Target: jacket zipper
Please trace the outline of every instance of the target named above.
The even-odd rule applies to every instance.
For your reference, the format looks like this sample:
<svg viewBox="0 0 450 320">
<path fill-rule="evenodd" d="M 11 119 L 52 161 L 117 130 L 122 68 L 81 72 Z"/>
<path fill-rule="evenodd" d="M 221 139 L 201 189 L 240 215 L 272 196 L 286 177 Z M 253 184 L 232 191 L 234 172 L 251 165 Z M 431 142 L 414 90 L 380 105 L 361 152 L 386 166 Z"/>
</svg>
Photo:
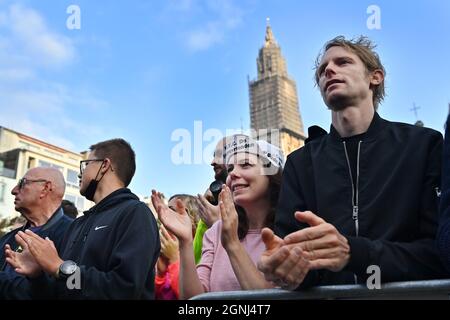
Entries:
<svg viewBox="0 0 450 320">
<path fill-rule="evenodd" d="M 343 141 L 345 154 L 351 181 L 352 189 L 352 218 L 354 221 L 355 225 L 356 237 L 360 236 L 359 235 L 359 180 L 360 172 L 359 168 L 360 162 L 360 153 L 362 141 L 359 141 L 358 146 L 357 158 L 356 187 L 353 182 L 353 178 L 348 154 L 345 141 Z M 355 275 L 355 284 L 357 284 L 357 276 Z"/>
</svg>

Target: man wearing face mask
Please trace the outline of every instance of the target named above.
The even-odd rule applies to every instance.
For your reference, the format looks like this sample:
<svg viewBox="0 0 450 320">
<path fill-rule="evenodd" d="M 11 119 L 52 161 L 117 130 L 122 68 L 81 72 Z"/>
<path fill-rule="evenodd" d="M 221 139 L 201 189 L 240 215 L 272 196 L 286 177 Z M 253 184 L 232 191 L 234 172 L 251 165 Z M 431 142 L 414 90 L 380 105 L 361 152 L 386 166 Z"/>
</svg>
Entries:
<svg viewBox="0 0 450 320">
<path fill-rule="evenodd" d="M 59 256 L 50 240 L 38 238 L 35 234 L 29 231 L 19 233 L 15 240 L 25 249 L 21 253 L 6 251 L 7 260 L 18 272 L 32 278 L 32 297 L 41 298 L 80 299 L 154 299 L 154 268 L 159 254 L 160 244 L 156 222 L 149 208 L 143 203 L 127 188 L 135 172 L 135 155 L 130 145 L 122 139 L 113 139 L 96 144 L 90 147 L 91 152 L 88 159 L 80 162 L 80 193 L 87 199 L 93 201 L 95 205 L 74 222 L 66 233 Z"/>
</svg>

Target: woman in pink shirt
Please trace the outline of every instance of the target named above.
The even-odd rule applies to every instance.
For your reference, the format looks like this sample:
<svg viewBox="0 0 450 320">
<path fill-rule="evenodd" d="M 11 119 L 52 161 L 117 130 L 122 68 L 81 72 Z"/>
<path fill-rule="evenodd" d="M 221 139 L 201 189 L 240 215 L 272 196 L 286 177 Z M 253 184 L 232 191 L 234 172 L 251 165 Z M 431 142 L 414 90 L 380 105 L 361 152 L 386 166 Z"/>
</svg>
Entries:
<svg viewBox="0 0 450 320">
<path fill-rule="evenodd" d="M 256 141 L 244 135 L 236 135 L 228 138 L 224 148 L 225 161 L 228 172 L 228 178 L 219 196 L 219 205 L 222 219 L 218 221 L 204 234 L 202 257 L 200 262 L 196 267 L 192 247 L 192 238 L 191 223 L 183 205 L 181 201 L 177 201 L 175 211 L 170 209 L 164 204 L 156 191 L 152 191 L 152 200 L 162 223 L 178 238 L 180 251 L 180 298 L 186 299 L 205 292 L 218 291 L 261 289 L 273 287 L 272 283 L 266 281 L 262 273 L 257 269 L 256 264 L 265 248 L 264 244 L 261 238 L 261 230 L 265 227 L 272 227 L 280 187 L 282 167 L 284 162 L 283 156 L 280 149 L 264 141 Z"/>
</svg>

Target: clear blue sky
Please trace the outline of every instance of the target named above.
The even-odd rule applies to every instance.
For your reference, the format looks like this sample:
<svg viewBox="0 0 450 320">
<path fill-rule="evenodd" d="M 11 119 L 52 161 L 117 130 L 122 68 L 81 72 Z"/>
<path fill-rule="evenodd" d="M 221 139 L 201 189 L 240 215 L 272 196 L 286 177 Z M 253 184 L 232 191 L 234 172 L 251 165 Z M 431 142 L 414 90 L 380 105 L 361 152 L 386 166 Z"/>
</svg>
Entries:
<svg viewBox="0 0 450 320">
<path fill-rule="evenodd" d="M 273 31 L 286 59 L 290 75 L 297 83 L 301 111 L 305 128 L 316 123 L 328 129 L 331 117 L 313 84 L 313 62 L 324 42 L 340 34 L 351 37 L 362 34 L 369 36 L 378 44 L 378 51 L 387 70 L 387 97 L 379 111 L 382 116 L 391 120 L 413 123 L 417 120 L 411 109 L 414 101 L 421 109 L 417 112 L 425 125 L 442 131 L 450 96 L 450 0 L 390 1 L 378 0 L 372 1 L 224 0 L 140 0 L 118 1 L 83 0 L 59 1 L 50 0 L 28 1 L 0 0 L 0 125 L 28 134 L 75 151 L 85 150 L 93 143 L 114 137 L 123 137 L 133 145 L 137 154 L 138 169 L 131 188 L 140 195 L 148 194 L 151 188 L 156 188 L 168 195 L 181 192 L 195 194 L 204 191 L 211 181 L 213 173 L 208 164 L 176 165 L 171 161 L 171 151 L 177 143 L 170 139 L 176 129 L 187 129 L 194 137 L 194 121 L 202 121 L 203 131 L 214 128 L 224 133 L 226 129 L 236 129 L 249 127 L 247 75 L 255 79 L 257 54 L 264 41 L 266 17 L 270 17 Z M 67 7 L 75 3 L 81 10 L 81 30 L 70 30 L 66 27 Z M 365 11 L 373 3 L 381 9 L 381 30 L 369 30 L 366 24 L 369 14 Z"/>
</svg>

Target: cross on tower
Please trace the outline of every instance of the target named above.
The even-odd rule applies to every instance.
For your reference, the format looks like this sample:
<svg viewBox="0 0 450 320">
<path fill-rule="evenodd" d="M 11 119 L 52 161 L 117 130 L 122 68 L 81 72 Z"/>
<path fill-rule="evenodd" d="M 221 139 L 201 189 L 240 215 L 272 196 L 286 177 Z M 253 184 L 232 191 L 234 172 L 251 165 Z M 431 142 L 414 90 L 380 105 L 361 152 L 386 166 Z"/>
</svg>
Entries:
<svg viewBox="0 0 450 320">
<path fill-rule="evenodd" d="M 415 105 L 417 104 L 413 103 L 413 108 L 410 109 L 410 111 L 413 111 L 415 115 L 417 121 L 418 118 L 418 114 L 417 111 L 422 108 L 419 107 Z"/>
</svg>

